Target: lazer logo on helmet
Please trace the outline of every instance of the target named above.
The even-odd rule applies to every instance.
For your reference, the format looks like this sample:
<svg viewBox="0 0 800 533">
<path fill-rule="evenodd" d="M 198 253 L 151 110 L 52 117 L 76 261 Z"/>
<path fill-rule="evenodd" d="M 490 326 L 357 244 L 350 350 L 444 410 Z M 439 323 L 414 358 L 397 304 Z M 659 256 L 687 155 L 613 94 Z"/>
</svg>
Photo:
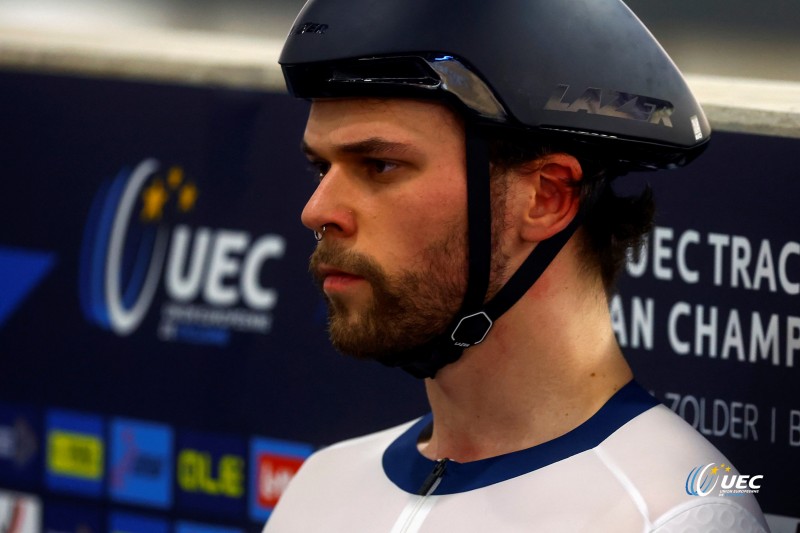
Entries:
<svg viewBox="0 0 800 533">
<path fill-rule="evenodd" d="M 625 119 L 672 127 L 671 116 L 674 111 L 674 107 L 670 102 L 650 97 L 606 89 L 591 87 L 586 88 L 580 95 L 571 99 L 568 96 L 570 85 L 560 84 L 554 90 L 545 106 L 546 110 L 577 112 L 584 112 L 591 115 L 598 115 Z"/>
<path fill-rule="evenodd" d="M 86 228 L 81 256 L 80 295 L 84 314 L 89 321 L 122 336 L 134 333 L 148 315 L 162 283 L 166 292 L 157 333 L 164 340 L 217 345 L 227 345 L 232 331 L 267 334 L 272 328 L 271 312 L 278 302 L 277 289 L 263 286 L 265 265 L 284 256 L 285 240 L 282 236 L 269 234 L 254 238 L 247 231 L 204 227 L 194 228 L 178 221 L 186 218 L 194 208 L 200 194 L 198 186 L 190 179 L 185 178 L 181 166 L 163 167 L 155 159 L 145 159 L 131 171 L 124 170 L 97 193 Z"/>
</svg>

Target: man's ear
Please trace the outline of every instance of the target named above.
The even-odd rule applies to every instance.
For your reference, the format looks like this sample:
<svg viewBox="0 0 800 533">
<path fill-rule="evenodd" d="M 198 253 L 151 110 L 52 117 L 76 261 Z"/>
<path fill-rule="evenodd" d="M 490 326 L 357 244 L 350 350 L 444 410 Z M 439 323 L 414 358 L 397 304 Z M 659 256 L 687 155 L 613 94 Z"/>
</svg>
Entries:
<svg viewBox="0 0 800 533">
<path fill-rule="evenodd" d="M 526 174 L 522 181 L 529 187 L 529 196 L 521 227 L 521 237 L 528 241 L 539 242 L 556 234 L 566 227 L 577 214 L 580 202 L 579 190 L 574 184 L 582 178 L 582 169 L 576 157 L 562 153 L 556 153 L 542 157 Z"/>
</svg>

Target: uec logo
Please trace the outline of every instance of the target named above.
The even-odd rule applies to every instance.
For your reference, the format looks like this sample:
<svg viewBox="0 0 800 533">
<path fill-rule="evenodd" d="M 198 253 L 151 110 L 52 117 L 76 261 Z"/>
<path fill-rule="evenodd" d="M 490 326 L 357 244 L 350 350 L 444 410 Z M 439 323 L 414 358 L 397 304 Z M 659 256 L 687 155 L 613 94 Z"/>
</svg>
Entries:
<svg viewBox="0 0 800 533">
<path fill-rule="evenodd" d="M 703 497 L 708 496 L 716 487 L 719 482 L 719 495 L 734 493 L 757 493 L 761 486 L 758 481 L 763 479 L 763 475 L 749 476 L 751 475 L 730 474 L 731 467 L 724 464 L 718 466 L 714 463 L 710 463 L 704 466 L 699 466 L 692 469 L 687 477 L 685 489 L 688 495 Z"/>
<path fill-rule="evenodd" d="M 81 255 L 80 295 L 84 315 L 92 322 L 119 335 L 128 335 L 136 330 L 150 309 L 163 274 L 167 296 L 174 302 L 186 304 L 199 297 L 212 308 L 229 308 L 243 302 L 247 309 L 260 313 L 275 308 L 278 295 L 274 288 L 263 287 L 260 282 L 263 266 L 267 260 L 283 258 L 286 242 L 280 235 L 264 235 L 255 240 L 245 231 L 200 228 L 195 231 L 182 223 L 172 228 L 162 220 L 169 214 L 185 214 L 192 210 L 198 195 L 197 186 L 184 179 L 181 167 L 172 167 L 166 173 L 159 172 L 159 162 L 147 158 L 130 172 L 125 170 L 97 193 L 86 227 Z"/>
</svg>

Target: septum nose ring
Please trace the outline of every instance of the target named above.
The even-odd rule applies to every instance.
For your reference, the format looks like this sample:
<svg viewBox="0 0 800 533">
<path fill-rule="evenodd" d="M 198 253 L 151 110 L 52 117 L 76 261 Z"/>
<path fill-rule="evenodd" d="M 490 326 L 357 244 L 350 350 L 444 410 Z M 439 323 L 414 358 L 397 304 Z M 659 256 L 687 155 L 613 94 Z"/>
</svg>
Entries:
<svg viewBox="0 0 800 533">
<path fill-rule="evenodd" d="M 326 230 L 326 225 L 322 225 L 320 231 L 314 230 L 313 233 L 314 237 L 317 242 L 321 241 L 324 237 Z"/>
</svg>

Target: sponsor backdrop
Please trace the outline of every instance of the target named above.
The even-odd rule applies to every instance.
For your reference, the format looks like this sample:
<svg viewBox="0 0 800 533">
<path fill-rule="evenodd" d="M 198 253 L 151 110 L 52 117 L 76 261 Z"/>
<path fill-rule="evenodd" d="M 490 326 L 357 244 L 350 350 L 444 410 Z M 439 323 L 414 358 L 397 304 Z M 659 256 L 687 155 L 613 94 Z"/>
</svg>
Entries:
<svg viewBox="0 0 800 533">
<path fill-rule="evenodd" d="M 354 361 L 336 354 L 326 342 L 324 305 L 307 274 L 307 260 L 315 241 L 298 216 L 315 183 L 298 149 L 308 105 L 283 95 L 215 88 L 141 83 L 0 72 L 2 191 L 0 195 L 0 531 L 95 531 L 258 532 L 293 473 L 314 449 L 340 439 L 396 424 L 427 411 L 421 383 L 399 371 Z M 673 488 L 701 496 L 709 490 L 712 469 L 728 490 L 755 491 L 766 513 L 798 518 L 797 485 L 800 481 L 800 305 L 800 216 L 795 205 L 800 189 L 795 159 L 800 140 L 717 132 L 709 152 L 688 170 L 625 177 L 618 186 L 632 190 L 649 181 L 662 208 L 645 253 L 632 261 L 611 306 L 616 332 L 643 384 L 713 441 L 725 453 L 688 473 L 686 485 Z M 730 460 L 740 476 L 722 478 Z"/>
</svg>

